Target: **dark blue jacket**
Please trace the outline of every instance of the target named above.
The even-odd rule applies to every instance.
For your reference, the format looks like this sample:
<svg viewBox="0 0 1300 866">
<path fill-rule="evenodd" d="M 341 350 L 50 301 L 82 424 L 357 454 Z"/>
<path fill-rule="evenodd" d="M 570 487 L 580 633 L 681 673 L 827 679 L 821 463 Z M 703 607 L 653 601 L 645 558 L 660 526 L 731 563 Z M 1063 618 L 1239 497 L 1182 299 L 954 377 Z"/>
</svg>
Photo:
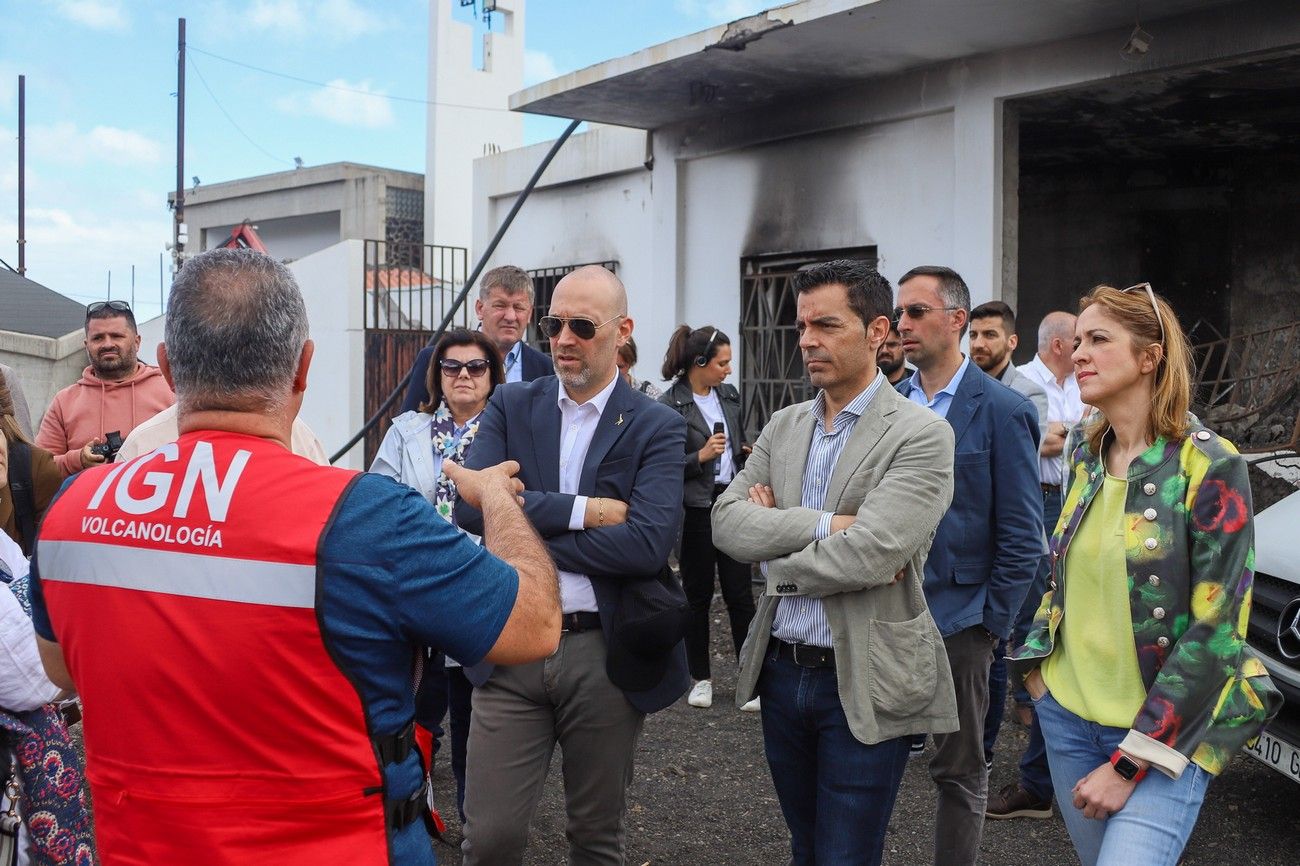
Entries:
<svg viewBox="0 0 1300 866">
<path fill-rule="evenodd" d="M 1039 434 L 1036 411 L 1028 398 L 994 380 L 972 363 L 958 386 L 946 416 L 955 436 L 953 501 L 939 525 L 925 565 L 924 588 L 930 611 L 944 637 L 979 624 L 1002 639 L 1008 637 L 1044 553 L 1043 514 L 1038 452 Z M 907 396 L 911 378 L 900 381 L 898 391 Z"/>
<path fill-rule="evenodd" d="M 394 413 L 394 417 L 405 412 L 418 410 L 419 406 L 430 398 L 426 385 L 428 367 L 434 352 L 434 347 L 429 346 L 420 351 L 413 365 L 405 399 L 398 413 Z M 523 342 L 519 359 L 522 366 L 522 381 L 528 382 L 552 374 L 554 370 L 550 358 L 545 354 Z"/>
<path fill-rule="evenodd" d="M 509 459 L 519 461 L 525 510 L 559 569 L 587 575 L 591 579 L 607 646 L 613 645 L 613 623 L 624 585 L 629 579 L 650 578 L 660 573 L 673 549 L 683 514 L 683 459 L 686 423 L 676 412 L 629 387 L 621 375 L 600 418 L 579 477 L 578 494 L 618 499 L 630 505 L 625 524 L 574 531 L 568 529 L 575 495 L 559 493 L 561 416 L 557 401 L 559 382 L 554 375 L 533 381 L 498 386 L 480 418 L 480 426 L 465 464 L 477 470 Z M 676 702 L 690 685 L 683 642 L 679 641 L 669 650 L 666 671 L 658 684 L 645 691 L 624 691 L 629 702 L 641 712 L 654 712 Z M 457 526 L 482 535 L 482 514 L 460 499 L 455 506 Z"/>
</svg>

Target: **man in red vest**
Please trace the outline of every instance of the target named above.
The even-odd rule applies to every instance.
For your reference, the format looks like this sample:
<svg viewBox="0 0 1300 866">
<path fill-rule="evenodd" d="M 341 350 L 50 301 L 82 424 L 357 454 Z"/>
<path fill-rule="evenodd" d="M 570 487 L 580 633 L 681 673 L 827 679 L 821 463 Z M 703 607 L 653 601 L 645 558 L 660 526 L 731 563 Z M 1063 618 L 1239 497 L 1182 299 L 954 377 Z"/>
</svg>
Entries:
<svg viewBox="0 0 1300 866">
<path fill-rule="evenodd" d="M 412 745 L 413 669 L 420 646 L 443 646 L 458 659 L 513 664 L 545 658 L 559 645 L 558 578 L 548 554 L 520 510 L 512 463 L 475 472 L 450 470 L 463 498 L 485 510 L 484 547 L 476 546 L 438 516 L 417 492 L 383 477 L 315 465 L 289 451 L 291 424 L 301 405 L 312 354 L 303 299 L 289 271 L 269 257 L 247 250 L 216 250 L 190 259 L 174 284 L 159 365 L 178 396 L 181 438 L 130 461 L 87 469 L 68 482 L 46 515 L 31 572 L 34 616 L 43 661 L 52 681 L 79 690 L 84 703 L 87 773 L 93 793 L 99 854 L 105 866 L 128 864 L 433 864 L 420 760 Z"/>
</svg>

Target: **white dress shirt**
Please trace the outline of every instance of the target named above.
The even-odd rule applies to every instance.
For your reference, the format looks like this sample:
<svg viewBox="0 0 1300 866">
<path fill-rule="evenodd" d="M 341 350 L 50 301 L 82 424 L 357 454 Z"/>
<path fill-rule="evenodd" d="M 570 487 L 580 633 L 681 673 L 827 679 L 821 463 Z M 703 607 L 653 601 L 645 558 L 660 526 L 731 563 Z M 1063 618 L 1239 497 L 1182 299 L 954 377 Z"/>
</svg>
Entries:
<svg viewBox="0 0 1300 866">
<path fill-rule="evenodd" d="M 557 402 L 561 415 L 559 466 L 560 493 L 577 494 L 585 459 L 600 418 L 617 383 L 617 373 L 602 390 L 585 403 L 580 404 L 571 399 L 562 383 L 558 391 Z M 598 611 L 593 588 L 588 576 L 562 570 L 558 572 L 563 613 Z M 568 528 L 574 531 L 583 531 L 588 497 L 576 494 Z"/>
<path fill-rule="evenodd" d="M 6 585 L 0 585 L 0 707 L 13 712 L 31 711 L 53 700 L 63 691 L 47 678 L 39 656 L 32 621 L 24 612 L 18 600 Z M 28 564 L 19 547 L 6 533 L 0 531 L 0 559 L 8 573 L 14 577 L 24 577 L 28 572 Z"/>
<path fill-rule="evenodd" d="M 1048 422 L 1061 422 L 1068 430 L 1076 425 L 1083 417 L 1084 409 L 1075 375 L 1071 372 L 1062 385 L 1058 383 L 1055 375 L 1036 354 L 1031 362 L 1018 368 L 1020 372 L 1044 387 L 1048 397 Z M 1040 457 L 1040 482 L 1059 486 L 1063 484 L 1065 459 L 1059 457 Z"/>
</svg>

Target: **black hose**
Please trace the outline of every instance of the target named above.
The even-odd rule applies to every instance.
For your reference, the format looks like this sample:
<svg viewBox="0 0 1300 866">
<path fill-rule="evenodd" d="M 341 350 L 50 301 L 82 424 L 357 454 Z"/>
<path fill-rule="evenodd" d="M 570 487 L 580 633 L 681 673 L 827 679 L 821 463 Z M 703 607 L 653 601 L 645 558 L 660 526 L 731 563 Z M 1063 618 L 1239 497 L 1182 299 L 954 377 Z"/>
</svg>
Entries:
<svg viewBox="0 0 1300 866">
<path fill-rule="evenodd" d="M 574 119 L 556 140 L 523 189 L 517 197 L 498 230 L 476 264 L 456 299 L 427 344 L 432 347 L 439 342 L 485 266 L 524 203 L 557 153 L 581 122 Z M 329 461 L 332 465 L 349 452 L 385 415 L 408 385 L 411 375 L 409 370 L 399 383 L 362 427 L 340 450 L 330 457 Z"/>
</svg>

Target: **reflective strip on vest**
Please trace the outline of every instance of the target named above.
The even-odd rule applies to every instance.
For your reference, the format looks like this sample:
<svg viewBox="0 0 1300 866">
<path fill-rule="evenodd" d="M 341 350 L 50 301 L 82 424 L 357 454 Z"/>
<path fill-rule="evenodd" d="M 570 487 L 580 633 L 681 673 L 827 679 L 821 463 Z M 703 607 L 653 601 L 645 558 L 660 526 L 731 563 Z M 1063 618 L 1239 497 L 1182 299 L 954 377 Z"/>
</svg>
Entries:
<svg viewBox="0 0 1300 866">
<path fill-rule="evenodd" d="M 160 556 L 157 552 L 96 542 L 50 541 L 41 546 L 41 571 L 59 575 L 60 581 L 223 601 L 296 608 L 314 608 L 316 571 L 315 566 L 227 558 L 192 553 L 167 557 L 165 570 L 158 569 Z"/>
</svg>

